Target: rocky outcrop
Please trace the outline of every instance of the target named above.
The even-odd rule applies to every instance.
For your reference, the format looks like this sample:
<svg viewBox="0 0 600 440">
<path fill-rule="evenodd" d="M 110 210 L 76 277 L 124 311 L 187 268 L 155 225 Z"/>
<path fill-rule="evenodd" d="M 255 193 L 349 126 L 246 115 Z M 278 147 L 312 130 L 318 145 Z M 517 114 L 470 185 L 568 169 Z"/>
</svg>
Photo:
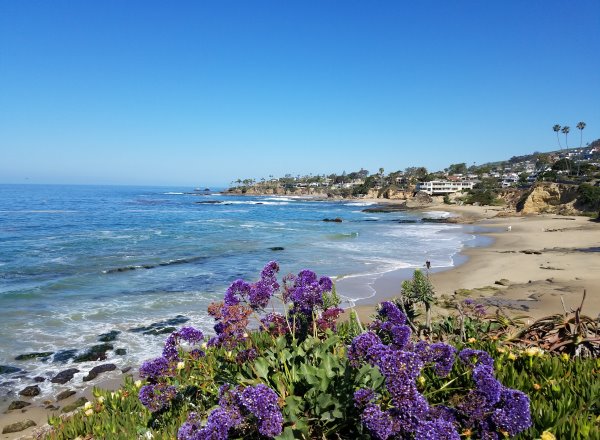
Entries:
<svg viewBox="0 0 600 440">
<path fill-rule="evenodd" d="M 540 182 L 532 187 L 517 204 L 517 211 L 523 214 L 529 214 L 548 213 L 569 215 L 578 213 L 574 206 L 577 195 L 577 185 L 573 185 L 545 182 Z"/>
</svg>

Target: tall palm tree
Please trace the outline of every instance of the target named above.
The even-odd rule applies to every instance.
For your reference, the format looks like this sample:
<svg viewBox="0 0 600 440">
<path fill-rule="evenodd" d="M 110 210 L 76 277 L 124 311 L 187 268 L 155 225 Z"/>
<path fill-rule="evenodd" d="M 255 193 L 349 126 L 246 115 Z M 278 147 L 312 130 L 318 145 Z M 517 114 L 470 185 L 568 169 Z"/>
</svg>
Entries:
<svg viewBox="0 0 600 440">
<path fill-rule="evenodd" d="M 568 157 L 568 148 L 569 150 L 568 143 L 568 134 L 570 130 L 570 127 L 568 126 L 564 126 L 561 131 L 564 135 L 565 133 L 565 140 L 567 155 L 566 159 L 567 161 L 567 175 L 569 175 L 571 174 L 570 163 Z"/>
<path fill-rule="evenodd" d="M 566 148 L 568 151 L 568 134 L 570 131 L 570 127 L 568 126 L 564 126 L 561 131 L 565 136 Z"/>
<path fill-rule="evenodd" d="M 557 124 L 556 123 L 553 127 L 553 130 L 556 134 L 559 147 L 562 151 L 562 148 L 560 144 L 559 133 L 561 129 L 561 126 Z"/>
<path fill-rule="evenodd" d="M 577 124 L 576 128 L 580 130 L 580 149 L 582 146 L 582 134 L 583 130 L 586 126 L 586 123 L 582 121 L 581 121 Z"/>
</svg>

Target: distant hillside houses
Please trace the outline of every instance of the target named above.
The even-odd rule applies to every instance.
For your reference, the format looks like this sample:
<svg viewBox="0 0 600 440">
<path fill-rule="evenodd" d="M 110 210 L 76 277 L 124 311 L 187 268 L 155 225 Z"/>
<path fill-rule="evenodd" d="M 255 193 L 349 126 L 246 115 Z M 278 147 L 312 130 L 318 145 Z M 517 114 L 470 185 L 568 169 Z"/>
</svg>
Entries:
<svg viewBox="0 0 600 440">
<path fill-rule="evenodd" d="M 443 195 L 466 190 L 473 189 L 476 183 L 475 181 L 463 180 L 458 181 L 444 180 L 432 180 L 434 181 L 423 182 L 419 182 L 416 187 L 416 190 L 425 192 L 430 195 Z"/>
</svg>

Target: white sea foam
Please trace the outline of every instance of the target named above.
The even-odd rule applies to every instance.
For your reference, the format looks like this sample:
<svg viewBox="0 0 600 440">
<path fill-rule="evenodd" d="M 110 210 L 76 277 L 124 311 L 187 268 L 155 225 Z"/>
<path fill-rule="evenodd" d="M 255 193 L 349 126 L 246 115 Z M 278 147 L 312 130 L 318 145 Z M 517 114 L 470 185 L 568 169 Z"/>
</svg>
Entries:
<svg viewBox="0 0 600 440">
<path fill-rule="evenodd" d="M 343 205 L 348 206 L 370 206 L 376 204 L 373 202 L 349 202 L 351 203 L 346 203 Z"/>
<path fill-rule="evenodd" d="M 184 195 L 184 193 L 182 192 L 166 192 L 161 194 L 165 195 Z"/>
<path fill-rule="evenodd" d="M 261 201 L 227 201 L 223 203 L 226 205 L 287 205 L 290 203 L 288 202 L 283 201 L 285 202 Z"/>
</svg>

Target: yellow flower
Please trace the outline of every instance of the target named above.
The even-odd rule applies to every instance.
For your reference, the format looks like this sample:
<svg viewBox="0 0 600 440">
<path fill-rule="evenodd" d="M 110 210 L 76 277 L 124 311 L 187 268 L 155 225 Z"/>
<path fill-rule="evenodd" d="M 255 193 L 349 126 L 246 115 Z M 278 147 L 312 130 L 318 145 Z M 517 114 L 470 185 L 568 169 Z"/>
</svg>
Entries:
<svg viewBox="0 0 600 440">
<path fill-rule="evenodd" d="M 142 384 L 142 381 L 140 380 L 138 380 L 134 382 L 134 384 L 136 388 L 140 388 Z"/>
<path fill-rule="evenodd" d="M 537 347 L 529 347 L 523 352 L 529 357 L 538 356 L 542 356 L 544 351 Z"/>
<path fill-rule="evenodd" d="M 84 410 L 88 410 L 92 408 L 92 403 L 88 401 L 88 402 L 85 403 L 83 408 Z"/>
<path fill-rule="evenodd" d="M 497 351 L 500 353 L 504 353 L 506 352 L 505 348 L 501 347 L 497 347 Z"/>
<path fill-rule="evenodd" d="M 247 332 L 244 332 L 243 335 L 244 338 L 248 338 L 248 336 L 249 336 Z"/>
<path fill-rule="evenodd" d="M 544 431 L 541 435 L 541 439 L 539 440 L 556 440 L 556 438 L 552 433 L 548 431 Z"/>
<path fill-rule="evenodd" d="M 468 339 L 469 344 L 470 343 L 473 343 L 477 341 L 475 338 L 472 337 Z"/>
<path fill-rule="evenodd" d="M 539 391 L 541 389 L 541 385 L 536 383 L 535 384 L 534 382 L 533 387 L 536 391 Z"/>
<path fill-rule="evenodd" d="M 507 357 L 508 357 L 508 359 L 512 360 L 516 360 L 517 358 L 516 354 L 512 352 L 510 352 Z"/>
<path fill-rule="evenodd" d="M 201 345 L 202 349 L 206 350 L 208 346 L 206 342 L 203 342 Z"/>
<path fill-rule="evenodd" d="M 89 408 L 91 409 L 87 409 L 84 414 L 87 416 L 89 416 L 93 415 L 93 409 Z"/>
<path fill-rule="evenodd" d="M 418 380 L 420 385 L 424 385 L 426 381 L 426 380 L 423 376 L 419 376 Z"/>
<path fill-rule="evenodd" d="M 105 398 L 102 396 L 101 396 L 97 398 L 98 403 L 102 404 L 104 402 Z"/>
<path fill-rule="evenodd" d="M 569 354 L 565 353 L 563 353 L 562 352 L 561 357 L 564 361 L 569 361 L 570 357 Z"/>
<path fill-rule="evenodd" d="M 185 362 L 178 362 L 177 366 L 177 370 L 183 370 L 181 369 L 185 368 Z"/>
</svg>

